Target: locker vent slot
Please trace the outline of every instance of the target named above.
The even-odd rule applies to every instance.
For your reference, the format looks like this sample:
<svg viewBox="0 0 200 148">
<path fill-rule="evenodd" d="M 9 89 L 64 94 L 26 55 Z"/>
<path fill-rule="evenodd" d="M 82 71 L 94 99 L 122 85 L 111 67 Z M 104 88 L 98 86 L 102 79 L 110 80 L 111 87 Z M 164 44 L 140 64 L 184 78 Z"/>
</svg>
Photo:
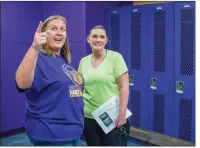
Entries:
<svg viewBox="0 0 200 148">
<path fill-rule="evenodd" d="M 163 11 L 158 11 L 154 13 L 154 71 L 157 72 L 165 72 L 165 50 L 166 46 L 165 31 L 165 12 Z"/>
<path fill-rule="evenodd" d="M 180 73 L 183 75 L 193 75 L 194 71 L 194 57 L 195 35 L 194 29 L 195 25 L 194 20 L 194 9 L 184 9 L 186 10 L 181 10 L 181 18 L 180 31 L 181 35 L 180 48 L 180 54 L 181 58 L 180 63 Z"/>
<path fill-rule="evenodd" d="M 119 14 L 113 14 L 111 17 L 111 48 L 116 51 L 119 52 L 120 52 L 120 21 Z"/>
<path fill-rule="evenodd" d="M 154 98 L 153 102 L 154 100 L 153 105 L 154 103 L 153 108 L 153 129 L 154 131 L 159 133 L 164 134 L 164 115 L 165 117 L 164 111 L 165 103 L 165 99 L 164 95 L 160 94 L 154 94 Z"/>
<path fill-rule="evenodd" d="M 194 9 L 184 9 L 182 10 L 181 11 L 181 21 L 184 22 L 188 22 L 186 21 L 193 22 L 194 22 Z"/>
<path fill-rule="evenodd" d="M 131 68 L 134 70 L 140 70 L 141 66 L 141 13 L 132 13 L 131 18 Z"/>
<path fill-rule="evenodd" d="M 180 105 L 179 120 L 179 138 L 187 141 L 191 141 L 191 132 L 192 116 L 192 100 L 189 100 L 185 98 L 181 98 L 180 101 Z"/>
<path fill-rule="evenodd" d="M 137 91 L 131 90 L 131 95 L 130 93 L 132 106 L 131 109 L 132 107 L 132 118 L 131 122 L 132 126 L 139 127 L 140 127 L 140 106 L 141 102 L 140 104 L 141 98 L 141 93 Z"/>
</svg>

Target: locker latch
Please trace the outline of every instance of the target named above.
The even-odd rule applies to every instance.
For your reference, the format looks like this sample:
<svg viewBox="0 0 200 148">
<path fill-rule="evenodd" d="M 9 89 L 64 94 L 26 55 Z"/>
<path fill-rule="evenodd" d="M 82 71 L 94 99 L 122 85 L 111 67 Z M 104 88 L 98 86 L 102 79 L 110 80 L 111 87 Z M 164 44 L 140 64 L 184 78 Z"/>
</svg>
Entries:
<svg viewBox="0 0 200 148">
<path fill-rule="evenodd" d="M 176 92 L 179 94 L 183 94 L 184 92 L 184 82 L 182 81 L 176 81 Z"/>
<path fill-rule="evenodd" d="M 154 90 L 158 89 L 157 88 L 157 78 L 151 78 L 150 81 L 150 88 Z"/>
<path fill-rule="evenodd" d="M 129 84 L 130 86 L 134 86 L 134 76 L 133 75 L 129 75 Z"/>
</svg>

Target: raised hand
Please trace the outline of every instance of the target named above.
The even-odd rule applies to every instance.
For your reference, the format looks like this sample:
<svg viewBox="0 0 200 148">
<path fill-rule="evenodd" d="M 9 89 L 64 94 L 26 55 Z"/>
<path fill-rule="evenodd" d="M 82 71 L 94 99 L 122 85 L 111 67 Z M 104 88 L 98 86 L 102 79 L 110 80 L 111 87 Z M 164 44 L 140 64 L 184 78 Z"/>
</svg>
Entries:
<svg viewBox="0 0 200 148">
<path fill-rule="evenodd" d="M 42 23 L 40 20 L 40 22 L 35 33 L 34 38 L 32 45 L 33 48 L 37 50 L 41 49 L 43 47 L 41 46 L 47 43 L 48 35 L 46 32 L 41 32 L 42 30 Z"/>
</svg>

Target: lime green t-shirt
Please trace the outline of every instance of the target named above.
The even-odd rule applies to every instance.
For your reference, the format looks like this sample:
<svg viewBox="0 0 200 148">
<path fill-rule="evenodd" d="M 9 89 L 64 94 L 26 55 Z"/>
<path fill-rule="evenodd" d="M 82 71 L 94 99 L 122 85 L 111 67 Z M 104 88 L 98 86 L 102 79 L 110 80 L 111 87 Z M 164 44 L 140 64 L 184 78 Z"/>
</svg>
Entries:
<svg viewBox="0 0 200 148">
<path fill-rule="evenodd" d="M 92 56 L 91 54 L 81 59 L 78 70 L 81 75 L 83 76 L 84 80 L 84 88 L 83 93 L 84 105 L 84 109 L 85 117 L 91 118 L 93 119 L 92 115 L 91 113 L 101 105 L 111 98 L 111 97 L 119 95 L 119 90 L 117 82 L 117 78 L 124 73 L 128 71 L 126 64 L 121 54 L 120 53 L 109 50 L 108 49 L 105 57 L 102 63 L 96 68 L 92 68 L 91 60 Z"/>
</svg>

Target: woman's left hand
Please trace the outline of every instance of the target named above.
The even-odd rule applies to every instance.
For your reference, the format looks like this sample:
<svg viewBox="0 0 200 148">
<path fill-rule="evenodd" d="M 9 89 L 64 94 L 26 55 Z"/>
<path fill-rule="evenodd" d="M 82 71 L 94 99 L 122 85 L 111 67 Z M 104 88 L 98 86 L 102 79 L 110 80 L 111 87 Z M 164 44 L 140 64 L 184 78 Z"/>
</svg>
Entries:
<svg viewBox="0 0 200 148">
<path fill-rule="evenodd" d="M 126 120 L 126 115 L 119 115 L 116 121 L 116 127 L 118 128 L 123 125 L 125 124 L 127 119 Z"/>
</svg>

